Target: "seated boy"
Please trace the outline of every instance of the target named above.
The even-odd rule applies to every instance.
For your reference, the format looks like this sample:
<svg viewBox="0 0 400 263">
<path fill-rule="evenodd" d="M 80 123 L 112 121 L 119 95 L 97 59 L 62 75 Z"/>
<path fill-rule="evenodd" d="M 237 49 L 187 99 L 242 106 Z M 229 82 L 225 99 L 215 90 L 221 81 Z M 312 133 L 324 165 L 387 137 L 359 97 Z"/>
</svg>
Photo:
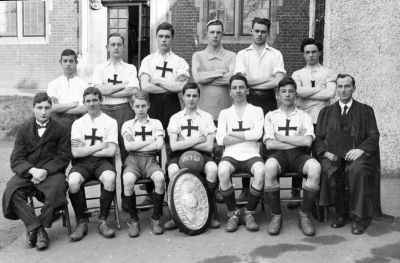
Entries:
<svg viewBox="0 0 400 263">
<path fill-rule="evenodd" d="M 214 144 L 216 127 L 210 114 L 198 108 L 198 104 L 200 97 L 200 90 L 197 84 L 193 83 L 187 83 L 183 88 L 183 100 L 185 104 L 185 108 L 171 117 L 168 127 L 168 131 L 171 149 L 171 158 L 168 167 L 168 173 L 171 180 L 176 174 L 180 168 L 178 164 L 180 158 L 183 153 L 189 150 L 194 150 L 199 152 L 204 156 L 205 162 L 204 173 L 205 175 L 211 203 L 212 218 L 210 224 L 211 228 L 216 228 L 220 227 L 216 211 L 216 206 L 213 192 L 214 194 L 217 184 L 217 165 L 213 160 L 211 154 Z M 176 228 L 175 222 L 171 220 L 165 223 L 165 228 L 169 230 Z"/>
<path fill-rule="evenodd" d="M 139 178 L 149 178 L 154 182 L 155 188 L 153 201 L 154 205 L 153 214 L 151 218 L 153 233 L 158 235 L 164 232 L 163 226 L 160 223 L 160 218 L 162 215 L 162 207 L 165 189 L 164 184 L 165 184 L 164 173 L 159 165 L 156 157 L 164 144 L 164 131 L 161 122 L 156 119 L 149 118 L 148 113 L 150 106 L 148 93 L 143 91 L 138 91 L 134 96 L 133 109 L 135 113 L 135 118 L 124 123 L 121 130 L 125 146 L 129 154 L 125 162 L 125 166 L 123 171 L 124 191 L 123 199 L 127 209 L 130 214 L 129 228 L 128 232 L 130 237 L 135 237 L 139 236 L 140 230 L 139 219 L 137 215 L 136 204 L 136 197 L 134 189 L 135 183 Z"/>
<path fill-rule="evenodd" d="M 277 110 L 267 113 L 265 117 L 264 132 L 264 142 L 270 154 L 265 164 L 265 189 L 271 201 L 271 208 L 273 216 L 269 226 L 268 231 L 271 235 L 275 235 L 279 234 L 282 224 L 280 201 L 280 186 L 278 180 L 279 174 L 286 172 L 296 172 L 301 174 L 306 177 L 306 182 L 304 183 L 303 202 L 302 208 L 299 214 L 299 225 L 305 235 L 310 236 L 315 235 L 315 230 L 311 223 L 309 216 L 312 208 L 314 196 L 319 190 L 319 181 L 321 169 L 320 164 L 309 153 L 312 142 L 315 137 L 311 117 L 306 113 L 296 108 L 294 104 L 296 95 L 296 82 L 291 78 L 284 78 L 279 83 L 276 92 L 277 98 L 280 102 L 280 106 Z"/>
<path fill-rule="evenodd" d="M 250 231 L 256 231 L 260 228 L 255 221 L 253 215 L 263 192 L 264 178 L 264 168 L 263 161 L 259 153 L 260 147 L 258 140 L 262 137 L 263 117 L 263 113 L 262 108 L 251 105 L 247 101 L 247 96 L 249 93 L 249 88 L 246 77 L 240 74 L 235 74 L 230 79 L 230 95 L 233 100 L 233 104 L 230 108 L 221 110 L 218 121 L 218 128 L 216 137 L 218 145 L 225 146 L 223 155 L 218 167 L 218 175 L 220 182 L 220 189 L 228 209 L 228 215 L 229 219 L 225 229 L 228 232 L 233 232 L 237 230 L 239 220 L 240 212 L 236 204 L 234 189 L 231 180 L 231 173 L 242 171 L 251 173 L 254 177 L 252 184 L 249 191 L 249 197 L 245 212 L 246 229 Z"/>
</svg>

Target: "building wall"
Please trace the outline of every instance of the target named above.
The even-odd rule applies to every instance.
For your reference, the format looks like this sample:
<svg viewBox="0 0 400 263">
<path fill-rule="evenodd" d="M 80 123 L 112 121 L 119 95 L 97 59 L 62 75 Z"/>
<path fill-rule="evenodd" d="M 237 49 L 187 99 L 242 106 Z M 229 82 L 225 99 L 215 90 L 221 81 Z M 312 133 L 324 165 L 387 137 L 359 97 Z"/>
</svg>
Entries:
<svg viewBox="0 0 400 263">
<path fill-rule="evenodd" d="M 325 41 L 324 63 L 338 72 L 348 73 L 354 76 L 356 81 L 356 88 L 355 99 L 368 104 L 374 108 L 379 130 L 381 135 L 380 144 L 383 176 L 399 176 L 400 168 L 399 161 L 396 156 L 400 151 L 400 134 L 398 127 L 400 105 L 397 101 L 400 95 L 399 83 L 400 61 L 399 51 L 400 41 L 400 31 L 399 20 L 400 6 L 397 0 L 382 1 L 352 0 L 326 0 Z"/>
<path fill-rule="evenodd" d="M 68 48 L 76 50 L 78 45 L 77 39 L 79 18 L 78 20 L 78 8 L 77 1 L 73 0 L 51 0 L 53 9 L 49 11 L 50 35 L 49 40 L 47 44 L 0 44 L 0 52 L 1 56 L 0 69 L 0 88 L 13 88 L 19 83 L 25 82 L 26 85 L 32 84 L 41 89 L 46 89 L 49 81 L 63 73 L 59 64 L 59 57 L 63 49 Z"/>
<path fill-rule="evenodd" d="M 304 66 L 304 60 L 300 51 L 300 43 L 302 39 L 308 37 L 309 29 L 309 0 L 302 1 L 294 0 L 272 0 L 271 13 L 271 20 L 272 24 L 271 31 L 277 33 L 272 44 L 276 48 L 282 52 L 284 58 L 285 66 L 289 76 L 296 70 Z M 199 43 L 197 46 L 195 40 L 202 38 L 198 34 L 198 24 L 202 19 L 200 16 L 200 6 L 199 2 L 204 0 L 186 0 L 182 1 L 178 1 L 170 5 L 171 15 L 171 21 L 176 31 L 175 38 L 173 42 L 173 51 L 184 58 L 190 65 L 192 54 L 196 51 L 204 49 L 207 45 Z M 243 41 L 232 43 L 224 43 L 224 48 L 236 52 L 247 47 L 251 44 L 251 36 L 247 36 L 248 41 L 243 43 Z"/>
</svg>

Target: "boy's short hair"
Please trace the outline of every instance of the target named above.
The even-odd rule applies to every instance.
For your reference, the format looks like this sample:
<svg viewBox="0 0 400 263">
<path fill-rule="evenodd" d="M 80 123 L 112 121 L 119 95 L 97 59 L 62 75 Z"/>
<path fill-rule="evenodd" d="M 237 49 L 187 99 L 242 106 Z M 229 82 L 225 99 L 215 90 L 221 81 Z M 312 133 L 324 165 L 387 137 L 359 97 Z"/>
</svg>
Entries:
<svg viewBox="0 0 400 263">
<path fill-rule="evenodd" d="M 184 86 L 182 92 L 183 95 L 185 95 L 186 91 L 190 89 L 194 89 L 197 90 L 199 96 L 200 98 L 200 89 L 198 85 L 196 83 L 192 82 L 187 82 Z"/>
<path fill-rule="evenodd" d="M 158 33 L 158 31 L 163 30 L 169 30 L 171 33 L 172 37 L 174 37 L 174 33 L 175 31 L 173 27 L 170 23 L 166 22 L 164 22 L 159 25 L 158 26 L 156 30 L 156 36 Z"/>
<path fill-rule="evenodd" d="M 323 44 L 320 42 L 312 38 L 307 38 L 302 40 L 301 46 L 300 48 L 301 52 L 304 52 L 304 49 L 306 45 L 313 45 L 317 46 L 319 52 L 323 51 Z"/>
<path fill-rule="evenodd" d="M 33 105 L 35 108 L 35 105 L 44 101 L 46 101 L 51 105 L 52 105 L 52 101 L 50 96 L 45 92 L 40 92 L 36 94 L 33 99 Z"/>
<path fill-rule="evenodd" d="M 216 19 L 212 19 L 214 20 L 210 20 L 206 25 L 206 29 L 208 30 L 208 27 L 212 25 L 220 25 L 222 28 L 222 33 L 224 30 L 224 26 L 223 24 L 220 20 Z"/>
<path fill-rule="evenodd" d="M 149 95 L 146 91 L 140 90 L 138 90 L 134 95 L 134 100 L 145 100 L 148 104 L 149 102 Z"/>
<path fill-rule="evenodd" d="M 246 76 L 240 73 L 237 73 L 232 76 L 231 77 L 229 81 L 230 85 L 230 89 L 231 88 L 232 82 L 235 80 L 242 80 L 245 84 L 247 89 L 248 88 L 249 88 Z"/>
<path fill-rule="evenodd" d="M 111 33 L 107 38 L 107 46 L 109 43 L 109 41 L 111 37 L 120 37 L 122 39 L 122 43 L 124 46 L 124 37 L 119 33 L 117 32 L 113 32 L 115 33 Z"/>
<path fill-rule="evenodd" d="M 292 85 L 295 89 L 296 91 L 297 89 L 297 85 L 295 81 L 290 77 L 287 77 L 283 78 L 281 81 L 280 80 L 276 89 L 276 93 L 277 92 L 279 91 L 281 87 L 288 85 Z"/>
<path fill-rule="evenodd" d="M 254 24 L 262 24 L 267 26 L 267 30 L 269 31 L 271 26 L 271 23 L 269 19 L 259 17 L 255 17 L 252 21 L 252 29 L 254 28 Z"/>
<path fill-rule="evenodd" d="M 63 56 L 74 56 L 75 62 L 77 62 L 77 56 L 76 52 L 70 49 L 67 49 L 63 50 L 61 54 L 60 59 L 61 60 Z"/>
<path fill-rule="evenodd" d="M 97 88 L 93 87 L 89 87 L 85 89 L 83 95 L 83 102 L 85 102 L 85 97 L 90 94 L 93 95 L 98 95 L 99 100 L 101 101 L 102 99 L 102 95 L 101 91 Z"/>
</svg>

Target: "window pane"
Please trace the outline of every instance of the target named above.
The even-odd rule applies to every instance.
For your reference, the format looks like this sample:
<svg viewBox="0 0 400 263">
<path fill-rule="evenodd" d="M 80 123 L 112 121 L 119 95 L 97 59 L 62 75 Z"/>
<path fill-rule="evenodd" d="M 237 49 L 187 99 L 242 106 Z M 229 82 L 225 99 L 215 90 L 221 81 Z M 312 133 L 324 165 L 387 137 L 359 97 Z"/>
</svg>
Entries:
<svg viewBox="0 0 400 263">
<path fill-rule="evenodd" d="M 23 36 L 45 36 L 45 2 L 39 0 L 33 1 L 23 2 Z"/>
<path fill-rule="evenodd" d="M 127 25 L 125 24 L 127 23 L 126 20 L 127 19 L 119 19 L 119 28 L 126 28 Z"/>
<path fill-rule="evenodd" d="M 110 21 L 110 28 L 117 28 L 118 26 L 118 19 L 112 19 L 108 20 Z"/>
<path fill-rule="evenodd" d="M 231 34 L 230 35 L 234 33 L 234 1 L 236 0 L 209 0 L 208 3 L 208 20 L 217 19 L 221 20 L 224 24 L 225 32 L 223 33 L 227 34 Z"/>
<path fill-rule="evenodd" d="M 110 18 L 117 18 L 118 16 L 118 9 L 110 9 Z"/>
<path fill-rule="evenodd" d="M 242 33 L 243 35 L 247 35 L 251 33 L 251 22 L 254 17 L 270 18 L 270 0 L 261 0 L 257 1 L 251 0 L 241 0 L 242 2 L 242 9 L 241 7 L 242 17 L 241 21 L 242 27 Z"/>
<path fill-rule="evenodd" d="M 17 36 L 17 6 L 16 1 L 9 1 L 7 2 L 0 2 L 0 35 L 3 36 Z"/>
</svg>

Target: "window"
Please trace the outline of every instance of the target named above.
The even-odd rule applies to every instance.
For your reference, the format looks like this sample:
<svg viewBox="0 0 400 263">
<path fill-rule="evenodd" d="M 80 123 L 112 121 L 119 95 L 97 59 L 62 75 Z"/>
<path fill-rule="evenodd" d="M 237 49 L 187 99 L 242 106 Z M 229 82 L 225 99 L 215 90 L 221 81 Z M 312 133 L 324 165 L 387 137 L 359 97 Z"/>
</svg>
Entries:
<svg viewBox="0 0 400 263">
<path fill-rule="evenodd" d="M 46 40 L 47 34 L 46 28 L 50 25 L 47 24 L 47 9 L 51 9 L 52 4 L 52 0 L 28 0 L 24 1 L 0 1 L 0 43 L 12 43 L 16 42 L 21 43 L 21 42 L 30 43 L 42 43 Z"/>
<path fill-rule="evenodd" d="M 30 36 L 45 36 L 45 2 L 41 1 L 28 1 L 23 3 L 23 37 Z"/>
<path fill-rule="evenodd" d="M 4 2 L 0 3 L 0 36 L 17 36 L 17 6 L 16 1 L 11 1 L 13 2 Z"/>
<path fill-rule="evenodd" d="M 234 26 L 235 28 L 234 20 L 234 16 L 235 0 L 209 0 L 208 7 L 208 21 L 214 19 L 218 19 L 222 21 L 224 25 L 224 30 L 225 35 L 233 35 L 234 33 Z"/>
<path fill-rule="evenodd" d="M 213 19 L 217 19 L 221 20 L 224 24 L 225 30 L 225 35 L 238 36 L 246 36 L 251 34 L 251 22 L 254 17 L 259 17 L 270 18 L 270 0 L 208 0 L 208 8 L 207 21 Z"/>
</svg>

